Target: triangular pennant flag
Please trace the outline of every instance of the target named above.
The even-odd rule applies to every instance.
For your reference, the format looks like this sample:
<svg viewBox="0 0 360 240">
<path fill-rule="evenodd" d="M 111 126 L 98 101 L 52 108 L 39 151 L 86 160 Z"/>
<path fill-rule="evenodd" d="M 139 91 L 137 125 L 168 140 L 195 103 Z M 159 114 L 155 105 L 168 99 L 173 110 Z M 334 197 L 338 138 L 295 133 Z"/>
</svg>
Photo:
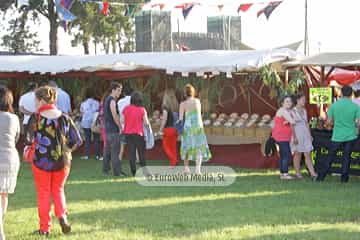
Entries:
<svg viewBox="0 0 360 240">
<path fill-rule="evenodd" d="M 221 5 L 219 5 L 217 6 L 220 12 L 221 12 L 224 6 L 222 3 Z"/>
<path fill-rule="evenodd" d="M 183 14 L 185 20 L 187 18 L 190 12 L 194 6 L 194 4 L 192 3 L 187 3 L 189 4 L 184 4 L 184 6 L 182 10 L 182 14 Z"/>
<path fill-rule="evenodd" d="M 68 22 L 72 21 L 76 19 L 76 16 L 75 16 L 68 10 L 59 4 L 56 4 L 56 10 L 58 15 L 60 19 L 66 22 Z"/>
<path fill-rule="evenodd" d="M 161 11 L 165 6 L 165 4 L 163 3 L 155 3 L 157 4 L 153 4 L 152 3 L 151 8 L 159 7 Z"/>
<path fill-rule="evenodd" d="M 249 10 L 249 9 L 253 4 L 254 3 L 249 3 L 247 4 L 241 4 L 238 8 L 237 12 L 239 13 L 240 11 L 245 12 Z"/>
<path fill-rule="evenodd" d="M 282 2 L 283 1 L 274 1 L 276 2 L 271 2 L 264 8 L 259 11 L 258 10 L 257 17 L 258 17 L 262 14 L 264 14 L 268 20 L 269 18 L 272 13 Z"/>
<path fill-rule="evenodd" d="M 109 14 L 109 5 L 108 1 L 103 1 L 103 3 L 101 11 L 105 16 L 108 16 Z"/>
<path fill-rule="evenodd" d="M 135 14 L 137 7 L 137 5 L 127 5 L 126 9 L 125 10 L 124 16 L 133 17 Z"/>
</svg>

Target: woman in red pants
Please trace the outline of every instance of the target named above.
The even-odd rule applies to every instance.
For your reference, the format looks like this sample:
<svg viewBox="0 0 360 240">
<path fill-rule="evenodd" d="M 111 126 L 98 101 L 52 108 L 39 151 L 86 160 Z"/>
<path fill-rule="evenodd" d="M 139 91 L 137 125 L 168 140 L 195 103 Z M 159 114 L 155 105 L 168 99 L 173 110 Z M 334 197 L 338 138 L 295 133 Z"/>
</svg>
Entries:
<svg viewBox="0 0 360 240">
<path fill-rule="evenodd" d="M 40 220 L 40 227 L 37 233 L 41 235 L 50 235 L 51 219 L 50 213 L 51 207 L 51 200 L 53 201 L 55 209 L 55 214 L 59 221 L 63 233 L 68 233 L 72 230 L 67 218 L 67 212 L 65 199 L 64 186 L 70 171 L 70 160 L 69 151 L 73 150 L 82 144 L 82 140 L 79 133 L 70 117 L 64 114 L 55 106 L 57 95 L 56 90 L 48 86 L 44 86 L 35 90 L 37 112 L 30 117 L 29 126 L 25 132 L 25 144 L 28 146 L 35 142 L 36 148 L 32 168 L 37 195 L 38 209 L 38 213 Z"/>
<path fill-rule="evenodd" d="M 173 168 L 177 165 L 178 161 L 177 140 L 178 134 L 174 126 L 174 113 L 178 113 L 179 106 L 174 90 L 170 89 L 166 89 L 164 93 L 162 105 L 162 120 L 160 128 L 160 132 L 163 132 L 163 148 L 170 161 L 170 167 Z"/>
</svg>

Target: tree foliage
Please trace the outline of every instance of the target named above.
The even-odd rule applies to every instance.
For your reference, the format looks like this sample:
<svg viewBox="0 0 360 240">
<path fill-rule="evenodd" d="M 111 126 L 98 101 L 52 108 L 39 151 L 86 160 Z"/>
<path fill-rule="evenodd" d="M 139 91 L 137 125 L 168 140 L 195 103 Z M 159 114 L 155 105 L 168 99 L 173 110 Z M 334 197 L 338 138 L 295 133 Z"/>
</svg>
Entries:
<svg viewBox="0 0 360 240">
<path fill-rule="evenodd" d="M 25 7 L 17 11 L 20 15 L 17 17 L 10 19 L 8 23 L 9 27 L 5 30 L 9 33 L 2 37 L 2 41 L 1 45 L 3 46 L 11 52 L 15 54 L 28 52 L 35 51 L 40 51 L 39 47 L 40 41 L 37 39 L 38 37 L 37 33 L 31 32 L 28 24 L 27 24 L 29 20 L 36 21 L 36 16 L 32 15 Z"/>
<path fill-rule="evenodd" d="M 72 44 L 77 45 L 82 44 L 84 48 L 84 53 L 89 54 L 89 43 L 93 42 L 95 46 L 95 51 L 97 50 L 97 46 L 101 44 L 105 52 L 109 54 L 112 49 L 112 53 L 121 52 L 128 52 L 133 50 L 134 34 L 132 18 L 124 15 L 125 10 L 125 6 L 119 5 L 110 5 L 109 12 L 111 13 L 107 16 L 105 16 L 100 12 L 97 4 L 76 2 L 73 6 L 72 11 L 78 18 L 70 24 L 71 33 L 74 37 Z"/>
</svg>

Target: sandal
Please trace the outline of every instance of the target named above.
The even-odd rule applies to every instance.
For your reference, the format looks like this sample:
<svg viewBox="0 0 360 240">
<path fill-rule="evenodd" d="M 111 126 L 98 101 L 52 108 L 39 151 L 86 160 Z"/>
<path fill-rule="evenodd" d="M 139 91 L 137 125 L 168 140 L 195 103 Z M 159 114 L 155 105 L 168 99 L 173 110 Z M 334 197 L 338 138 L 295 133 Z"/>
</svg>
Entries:
<svg viewBox="0 0 360 240">
<path fill-rule="evenodd" d="M 299 174 L 295 174 L 295 177 L 298 179 L 303 179 L 303 178 L 302 174 L 298 173 Z"/>
<path fill-rule="evenodd" d="M 281 174 L 280 177 L 281 180 L 290 180 L 295 179 L 293 177 L 286 173 L 285 174 Z"/>
</svg>

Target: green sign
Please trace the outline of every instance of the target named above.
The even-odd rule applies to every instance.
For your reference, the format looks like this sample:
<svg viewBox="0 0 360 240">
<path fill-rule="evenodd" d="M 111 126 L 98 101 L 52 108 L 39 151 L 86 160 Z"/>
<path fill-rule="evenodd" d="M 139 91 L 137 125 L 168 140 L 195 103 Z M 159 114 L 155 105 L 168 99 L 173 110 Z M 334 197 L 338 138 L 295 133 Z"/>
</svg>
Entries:
<svg viewBox="0 0 360 240">
<path fill-rule="evenodd" d="M 310 88 L 309 95 L 309 100 L 310 104 L 331 104 L 332 102 L 332 88 L 328 87 L 313 87 L 315 88 Z"/>
</svg>

